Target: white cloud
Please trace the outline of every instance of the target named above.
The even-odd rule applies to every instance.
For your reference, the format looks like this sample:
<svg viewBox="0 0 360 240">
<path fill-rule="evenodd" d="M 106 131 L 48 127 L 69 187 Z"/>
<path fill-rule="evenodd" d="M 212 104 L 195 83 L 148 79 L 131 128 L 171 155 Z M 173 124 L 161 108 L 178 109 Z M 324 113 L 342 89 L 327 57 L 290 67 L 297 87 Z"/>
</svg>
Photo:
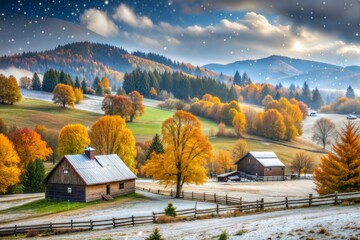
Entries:
<svg viewBox="0 0 360 240">
<path fill-rule="evenodd" d="M 122 21 L 129 25 L 133 27 L 146 28 L 152 28 L 153 24 L 152 20 L 145 16 L 137 16 L 133 10 L 131 9 L 126 5 L 122 3 L 121 3 L 116 10 L 114 15 L 113 16 L 114 19 Z"/>
<path fill-rule="evenodd" d="M 118 28 L 112 20 L 110 20 L 105 12 L 92 8 L 84 11 L 84 12 L 80 17 L 81 24 L 85 25 L 86 27 L 94 32 L 99 34 L 105 37 L 109 37 L 118 34 L 119 31 Z"/>
</svg>

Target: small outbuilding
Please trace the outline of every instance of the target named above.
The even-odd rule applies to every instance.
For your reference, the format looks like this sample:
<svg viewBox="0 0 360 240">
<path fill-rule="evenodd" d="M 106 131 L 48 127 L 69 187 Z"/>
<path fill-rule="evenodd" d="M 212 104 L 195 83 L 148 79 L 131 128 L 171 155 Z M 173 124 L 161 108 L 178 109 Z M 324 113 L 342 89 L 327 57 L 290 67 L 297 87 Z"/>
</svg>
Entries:
<svg viewBox="0 0 360 240">
<path fill-rule="evenodd" d="M 239 176 L 239 173 L 237 171 L 233 171 L 233 172 L 224 173 L 224 174 L 217 175 L 217 178 L 218 182 L 226 182 L 230 180 L 231 181 L 239 181 L 241 180 Z"/>
<path fill-rule="evenodd" d="M 116 154 L 95 156 L 95 150 L 89 146 L 85 150 L 84 154 L 69 155 L 65 155 L 47 176 L 44 181 L 45 187 L 45 195 L 46 199 L 59 200 L 67 200 L 79 202 L 87 202 L 102 199 L 106 199 L 135 192 L 135 182 L 136 176 Z"/>
<path fill-rule="evenodd" d="M 252 177 L 256 180 L 285 180 L 285 165 L 282 163 L 274 152 L 256 152 L 252 151 L 245 155 L 235 163 L 237 165 L 237 169 L 240 174 L 243 173 Z"/>
</svg>

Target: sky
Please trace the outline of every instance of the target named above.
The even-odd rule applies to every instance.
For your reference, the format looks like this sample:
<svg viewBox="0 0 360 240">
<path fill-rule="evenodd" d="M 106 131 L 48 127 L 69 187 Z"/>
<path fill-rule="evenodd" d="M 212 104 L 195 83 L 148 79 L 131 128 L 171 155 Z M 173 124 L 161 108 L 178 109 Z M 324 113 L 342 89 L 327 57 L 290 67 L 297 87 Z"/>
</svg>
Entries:
<svg viewBox="0 0 360 240">
<path fill-rule="evenodd" d="M 86 29 L 99 35 L 108 43 L 133 51 L 137 50 L 158 53 L 174 59 L 200 65 L 211 63 L 226 63 L 242 60 L 263 58 L 272 55 L 280 55 L 326 62 L 342 66 L 360 65 L 360 0 L 256 0 L 169 0 L 165 1 L 147 0 L 130 1 L 102 0 L 93 1 L 87 0 L 70 1 L 66 0 L 9 0 L 0 2 L 0 13 L 3 19 L 10 17 L 25 17 L 41 19 L 54 18 L 79 25 Z M 20 52 L 31 49 L 30 41 L 27 41 L 27 48 L 23 47 L 18 48 Z M 14 28 L 24 28 L 24 26 L 14 24 Z M 9 36 L 8 42 L 17 42 Z M 76 33 L 72 38 L 76 39 Z M 37 26 L 42 29 L 41 24 Z"/>
</svg>

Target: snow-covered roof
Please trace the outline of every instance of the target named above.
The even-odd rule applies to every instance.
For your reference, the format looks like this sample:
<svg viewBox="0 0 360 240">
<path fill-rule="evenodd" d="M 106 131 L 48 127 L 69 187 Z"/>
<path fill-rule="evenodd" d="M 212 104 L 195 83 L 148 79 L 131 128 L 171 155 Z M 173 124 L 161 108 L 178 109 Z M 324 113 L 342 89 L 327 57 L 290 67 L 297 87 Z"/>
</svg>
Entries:
<svg viewBox="0 0 360 240">
<path fill-rule="evenodd" d="M 65 155 L 65 157 L 74 169 L 78 174 L 84 181 L 86 185 L 92 185 L 126 180 L 138 178 L 136 176 L 125 164 L 116 154 L 95 156 L 95 159 L 90 159 L 84 154 L 78 154 L 76 155 Z"/>
<path fill-rule="evenodd" d="M 277 155 L 273 152 L 267 152 L 251 151 L 238 161 L 238 162 L 245 158 L 250 154 L 261 164 L 265 167 L 275 167 L 279 166 L 280 167 L 284 167 L 285 165 L 278 159 Z"/>
<path fill-rule="evenodd" d="M 232 171 L 234 172 L 229 172 L 218 175 L 216 176 L 219 177 L 227 177 L 233 174 L 237 173 L 237 171 Z"/>
</svg>

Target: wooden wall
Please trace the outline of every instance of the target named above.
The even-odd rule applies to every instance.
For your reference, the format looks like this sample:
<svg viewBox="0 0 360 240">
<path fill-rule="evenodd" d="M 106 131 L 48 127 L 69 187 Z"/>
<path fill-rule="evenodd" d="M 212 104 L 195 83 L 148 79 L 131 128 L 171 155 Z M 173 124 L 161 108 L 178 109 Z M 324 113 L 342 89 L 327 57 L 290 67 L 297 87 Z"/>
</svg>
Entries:
<svg viewBox="0 0 360 240">
<path fill-rule="evenodd" d="M 284 176 L 285 172 L 285 167 L 266 167 L 264 170 L 264 176 Z"/>
<path fill-rule="evenodd" d="M 55 200 L 69 200 L 72 202 L 84 202 L 86 201 L 85 196 L 85 186 L 74 185 L 62 184 L 46 184 L 45 191 L 45 197 L 46 199 Z M 71 193 L 68 193 L 68 188 L 71 188 Z"/>
<path fill-rule="evenodd" d="M 126 181 L 109 183 L 110 187 L 110 195 L 113 197 L 129 194 L 135 192 L 135 181 L 134 179 L 132 180 L 128 180 Z M 87 202 L 97 200 L 102 198 L 103 197 L 101 196 L 106 194 L 106 185 L 108 184 L 98 184 L 100 185 L 96 185 L 86 186 L 86 200 Z M 124 183 L 124 189 L 119 189 L 119 185 L 120 183 Z"/>
<path fill-rule="evenodd" d="M 265 167 L 251 155 L 249 153 L 246 157 L 237 164 L 237 170 L 243 172 L 250 175 L 267 176 L 284 176 L 285 172 L 285 167 Z"/>
<path fill-rule="evenodd" d="M 81 185 L 85 185 L 85 184 L 68 162 L 65 158 L 56 168 L 51 174 L 47 180 L 46 183 L 57 184 L 64 184 Z M 68 173 L 64 173 L 64 169 L 68 171 Z"/>
</svg>

